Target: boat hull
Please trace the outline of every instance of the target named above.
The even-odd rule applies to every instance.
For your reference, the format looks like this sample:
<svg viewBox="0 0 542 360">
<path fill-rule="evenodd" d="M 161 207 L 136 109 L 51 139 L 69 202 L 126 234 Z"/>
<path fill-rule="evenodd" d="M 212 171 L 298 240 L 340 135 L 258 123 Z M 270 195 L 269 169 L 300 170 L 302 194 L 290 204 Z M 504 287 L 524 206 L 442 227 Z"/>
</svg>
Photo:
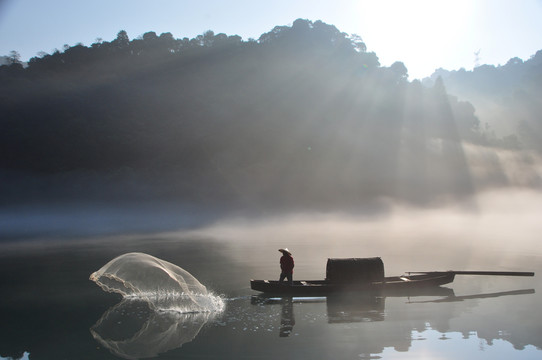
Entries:
<svg viewBox="0 0 542 360">
<path fill-rule="evenodd" d="M 362 284 L 346 283 L 331 283 L 325 280 L 310 280 L 294 281 L 291 286 L 287 282 L 280 283 L 275 280 L 251 280 L 251 289 L 257 291 L 269 294 L 286 295 L 324 295 L 332 293 L 349 292 L 384 293 L 384 295 L 389 295 L 395 292 L 404 293 L 413 290 L 419 291 L 428 288 L 436 287 L 453 282 L 455 275 L 453 272 L 431 272 L 427 273 L 405 276 L 387 277 L 381 282 L 374 282 Z"/>
</svg>

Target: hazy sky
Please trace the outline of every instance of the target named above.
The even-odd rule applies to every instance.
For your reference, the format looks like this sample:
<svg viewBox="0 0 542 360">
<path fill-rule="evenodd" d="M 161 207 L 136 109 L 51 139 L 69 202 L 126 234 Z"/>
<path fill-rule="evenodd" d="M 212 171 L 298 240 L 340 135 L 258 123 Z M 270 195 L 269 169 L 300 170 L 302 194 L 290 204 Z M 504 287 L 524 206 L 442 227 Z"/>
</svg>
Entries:
<svg viewBox="0 0 542 360">
<path fill-rule="evenodd" d="M 525 60 L 542 48 L 542 0 L 441 0 L 397 0 L 351 1 L 285 0 L 262 1 L 252 0 L 213 0 L 197 1 L 175 0 L 97 0 L 87 1 L 65 0 L 0 0 L 0 55 L 7 55 L 12 50 L 17 50 L 25 61 L 42 51 L 50 53 L 66 44 L 72 46 L 80 42 L 87 46 L 99 38 L 109 41 L 115 38 L 119 30 L 126 30 L 131 39 L 149 31 L 170 32 L 177 38 L 187 37 L 191 38 L 208 30 L 229 35 L 239 35 L 244 39 L 257 38 L 277 25 L 288 25 L 298 18 L 323 21 L 334 25 L 341 31 L 360 35 L 367 45 L 368 50 L 376 53 L 382 65 L 389 65 L 395 61 L 403 61 L 409 70 L 410 79 L 428 76 L 438 67 L 454 70 L 463 67 L 469 70 L 475 65 L 477 51 L 480 64 L 503 64 L 516 55 Z"/>
</svg>

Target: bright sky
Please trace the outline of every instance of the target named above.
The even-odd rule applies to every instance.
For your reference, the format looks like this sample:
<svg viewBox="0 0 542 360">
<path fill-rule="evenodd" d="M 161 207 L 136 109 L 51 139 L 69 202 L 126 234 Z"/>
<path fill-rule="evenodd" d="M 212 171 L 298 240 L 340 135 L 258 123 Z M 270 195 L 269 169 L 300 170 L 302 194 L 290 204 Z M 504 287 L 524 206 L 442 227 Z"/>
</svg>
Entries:
<svg viewBox="0 0 542 360">
<path fill-rule="evenodd" d="M 126 30 L 131 39 L 150 31 L 171 32 L 175 38 L 194 37 L 208 30 L 229 35 L 239 35 L 244 39 L 257 38 L 277 25 L 289 25 L 296 19 L 322 20 L 344 32 L 361 36 L 370 51 L 376 52 L 382 65 L 387 66 L 396 61 L 403 61 L 409 70 L 410 79 L 428 76 L 438 67 L 454 70 L 462 67 L 470 71 L 475 64 L 477 51 L 480 64 L 504 64 L 511 58 L 516 56 L 526 60 L 542 47 L 542 0 L 366 0 L 332 0 L 328 1 L 316 0 L 207 0 L 203 1 L 173 0 L 96 0 L 88 1 L 66 0 L 0 0 L 0 55 L 8 55 L 10 51 L 17 50 L 25 61 L 42 51 L 50 53 L 66 44 L 72 46 L 80 42 L 89 47 L 98 38 L 111 42 L 120 30 Z"/>
</svg>

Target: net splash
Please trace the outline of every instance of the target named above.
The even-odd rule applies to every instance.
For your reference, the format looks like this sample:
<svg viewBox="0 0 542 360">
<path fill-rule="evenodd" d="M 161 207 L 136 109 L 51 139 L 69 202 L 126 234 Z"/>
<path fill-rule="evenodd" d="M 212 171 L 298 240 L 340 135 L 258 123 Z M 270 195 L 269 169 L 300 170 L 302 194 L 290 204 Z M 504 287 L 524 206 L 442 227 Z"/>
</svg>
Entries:
<svg viewBox="0 0 542 360">
<path fill-rule="evenodd" d="M 176 265 L 144 253 L 127 253 L 110 261 L 97 271 L 90 275 L 90 280 L 93 281 L 105 291 L 120 294 L 126 299 L 138 299 L 147 302 L 152 309 L 159 311 L 171 311 L 180 313 L 221 312 L 224 308 L 224 302 L 222 298 L 212 293 L 193 276 L 187 271 Z"/>
</svg>

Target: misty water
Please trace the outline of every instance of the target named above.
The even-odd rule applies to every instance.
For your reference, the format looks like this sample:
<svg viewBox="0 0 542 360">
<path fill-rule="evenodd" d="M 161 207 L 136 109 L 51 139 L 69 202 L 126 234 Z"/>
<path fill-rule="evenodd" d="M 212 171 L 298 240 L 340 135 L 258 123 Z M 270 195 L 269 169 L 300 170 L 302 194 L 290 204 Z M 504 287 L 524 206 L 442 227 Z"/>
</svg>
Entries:
<svg viewBox="0 0 542 360">
<path fill-rule="evenodd" d="M 518 191 L 480 195 L 477 199 L 459 205 L 420 209 L 391 205 L 385 210 L 355 214 L 284 214 L 280 216 L 232 216 L 178 230 L 167 227 L 140 232 L 140 225 L 106 235 L 96 228 L 97 235 L 89 235 L 88 229 L 81 229 L 82 236 L 67 235 L 57 236 L 46 228 L 41 235 L 37 224 L 29 237 L 28 228 L 17 235 L 13 227 L 0 244 L 1 290 L 0 359 L 126 359 L 147 358 L 170 359 L 212 358 L 217 359 L 259 358 L 340 359 L 539 359 L 542 355 L 542 280 L 542 250 L 539 245 L 542 194 Z M 328 257 L 382 257 L 387 276 L 400 275 L 408 271 L 445 270 L 480 270 L 535 271 L 536 277 L 457 276 L 453 283 L 426 293 L 383 297 L 356 295 L 303 298 L 272 298 L 260 296 L 249 288 L 249 279 L 278 278 L 279 247 L 289 247 L 295 259 L 294 279 L 321 279 L 325 277 L 325 264 Z M 132 252 L 145 253 L 164 260 L 189 272 L 214 295 L 222 299 L 225 307 L 206 311 L 161 311 L 149 306 L 148 302 L 104 291 L 88 277 L 118 255 Z M 66 221 L 71 235 L 73 222 Z M 172 219 L 162 219 L 169 225 Z"/>
</svg>

